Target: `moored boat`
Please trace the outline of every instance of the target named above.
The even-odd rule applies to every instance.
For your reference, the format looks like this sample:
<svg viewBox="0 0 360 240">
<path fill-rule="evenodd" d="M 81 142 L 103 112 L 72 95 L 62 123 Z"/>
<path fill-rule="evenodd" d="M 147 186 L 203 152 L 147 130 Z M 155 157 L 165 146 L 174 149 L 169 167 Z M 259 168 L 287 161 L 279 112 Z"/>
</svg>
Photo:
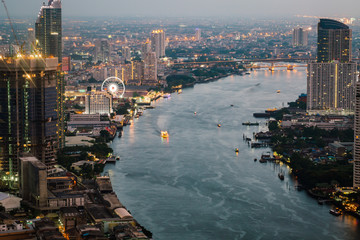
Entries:
<svg viewBox="0 0 360 240">
<path fill-rule="evenodd" d="M 161 131 L 161 137 L 164 138 L 168 138 L 169 135 L 167 131 Z"/>
<path fill-rule="evenodd" d="M 329 213 L 335 216 L 339 216 L 343 213 L 338 209 L 332 209 L 328 211 L 330 212 Z"/>
<path fill-rule="evenodd" d="M 278 176 L 280 180 L 284 180 L 284 175 L 281 171 L 279 174 L 278 172 Z"/>
</svg>

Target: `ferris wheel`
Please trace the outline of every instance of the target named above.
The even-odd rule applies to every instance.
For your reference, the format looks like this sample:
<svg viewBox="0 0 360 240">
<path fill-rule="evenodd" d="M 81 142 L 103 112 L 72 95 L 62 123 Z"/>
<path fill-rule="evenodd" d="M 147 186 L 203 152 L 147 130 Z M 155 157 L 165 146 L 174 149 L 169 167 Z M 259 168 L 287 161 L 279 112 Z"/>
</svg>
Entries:
<svg viewBox="0 0 360 240">
<path fill-rule="evenodd" d="M 122 98 L 125 92 L 125 87 L 124 83 L 120 78 L 116 77 L 110 77 L 106 79 L 105 79 L 101 87 L 101 91 L 106 91 L 110 93 L 115 98 Z"/>
</svg>

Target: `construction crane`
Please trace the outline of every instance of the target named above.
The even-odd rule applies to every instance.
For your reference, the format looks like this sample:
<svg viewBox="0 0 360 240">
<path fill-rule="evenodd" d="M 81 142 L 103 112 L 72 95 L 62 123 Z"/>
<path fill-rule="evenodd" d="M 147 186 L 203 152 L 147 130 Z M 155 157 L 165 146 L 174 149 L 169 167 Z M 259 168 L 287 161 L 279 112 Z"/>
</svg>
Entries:
<svg viewBox="0 0 360 240">
<path fill-rule="evenodd" d="M 11 27 L 12 32 L 16 43 L 19 47 L 20 46 L 19 41 L 18 41 L 16 33 L 13 26 L 12 21 L 9 14 L 5 1 L 6 0 L 1 0 L 4 6 L 7 16 L 9 23 Z M 22 51 L 22 47 L 21 45 L 20 54 Z"/>
</svg>

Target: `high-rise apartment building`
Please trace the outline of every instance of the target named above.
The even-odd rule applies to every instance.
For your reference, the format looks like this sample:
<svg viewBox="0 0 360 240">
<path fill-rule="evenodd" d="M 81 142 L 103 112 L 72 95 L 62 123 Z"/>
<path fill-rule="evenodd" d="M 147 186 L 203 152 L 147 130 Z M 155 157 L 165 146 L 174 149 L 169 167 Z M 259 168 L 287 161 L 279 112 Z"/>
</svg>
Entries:
<svg viewBox="0 0 360 240">
<path fill-rule="evenodd" d="M 28 33 L 27 48 L 27 52 L 31 54 L 32 53 L 35 51 L 36 44 L 35 31 L 33 28 L 28 28 Z"/>
<path fill-rule="evenodd" d="M 157 54 L 155 55 L 159 58 L 166 56 L 165 55 L 165 34 L 164 30 L 160 29 L 161 30 L 156 30 L 152 31 L 151 36 L 151 50 Z"/>
<path fill-rule="evenodd" d="M 196 41 L 200 41 L 201 39 L 201 29 L 197 28 L 195 30 L 195 39 Z"/>
<path fill-rule="evenodd" d="M 336 60 L 342 63 L 351 62 L 352 46 L 352 30 L 346 25 L 342 23 L 335 20 L 329 19 L 320 19 L 318 26 L 318 39 L 317 58 L 317 62 L 330 62 Z"/>
<path fill-rule="evenodd" d="M 155 53 L 154 52 L 150 52 L 146 54 L 144 58 L 144 78 L 142 84 L 145 85 L 156 85 L 158 84 L 157 73 L 157 58 Z"/>
<path fill-rule="evenodd" d="M 328 111 L 346 113 L 350 113 L 354 111 L 355 95 L 355 84 L 357 80 L 356 67 L 356 63 L 351 62 L 351 30 L 345 24 L 329 19 L 320 19 L 318 26 L 318 39 L 317 62 L 308 63 L 307 90 L 307 111 L 318 113 L 321 111 Z"/>
<path fill-rule="evenodd" d="M 45 57 L 58 57 L 58 62 L 62 62 L 62 21 L 61 0 L 49 0 L 48 5 L 44 4 L 41 8 L 37 19 L 35 25 L 35 34 L 37 46 L 38 51 Z"/>
<path fill-rule="evenodd" d="M 360 82 L 356 82 L 356 93 L 355 110 L 355 114 L 354 135 L 354 157 L 353 176 L 353 187 L 355 187 L 360 188 Z"/>
<path fill-rule="evenodd" d="M 307 31 L 302 28 L 295 28 L 293 31 L 292 45 L 295 46 L 307 46 L 308 44 L 308 31 Z"/>
<path fill-rule="evenodd" d="M 96 40 L 95 43 L 95 62 L 96 62 L 100 61 L 104 63 L 112 61 L 111 60 L 111 46 L 108 40 L 106 39 L 102 39 L 100 40 Z"/>
<path fill-rule="evenodd" d="M 308 110 L 314 110 L 315 112 L 323 110 L 346 110 L 346 112 L 352 112 L 354 109 L 355 93 L 354 88 L 357 78 L 356 69 L 357 71 L 357 63 L 340 63 L 337 61 L 330 63 L 318 63 L 316 62 L 308 64 L 307 101 L 307 106 Z"/>
<path fill-rule="evenodd" d="M 61 88 L 62 77 L 57 70 L 58 66 L 57 58 L 40 58 L 21 57 L 17 58 L 0 59 L 0 153 L 0 170 L 7 172 L 11 175 L 17 174 L 18 170 L 19 159 L 22 154 L 26 152 L 30 153 L 42 162 L 48 167 L 52 167 L 56 162 L 56 152 L 63 142 L 63 124 L 61 104 L 61 100 L 57 88 Z"/>
</svg>

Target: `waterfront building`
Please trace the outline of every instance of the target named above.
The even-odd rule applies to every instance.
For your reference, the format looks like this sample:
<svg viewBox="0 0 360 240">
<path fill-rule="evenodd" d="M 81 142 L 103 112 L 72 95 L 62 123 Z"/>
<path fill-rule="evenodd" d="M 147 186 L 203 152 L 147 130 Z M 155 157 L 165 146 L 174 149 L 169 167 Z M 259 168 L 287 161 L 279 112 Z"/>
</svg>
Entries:
<svg viewBox="0 0 360 240">
<path fill-rule="evenodd" d="M 292 45 L 296 47 L 297 46 L 307 46 L 308 44 L 308 32 L 302 28 L 295 28 L 293 31 Z"/>
<path fill-rule="evenodd" d="M 95 40 L 95 62 L 97 62 L 99 61 L 104 63 L 112 61 L 111 60 L 111 46 L 108 40 L 106 39 Z"/>
<path fill-rule="evenodd" d="M 156 30 L 152 31 L 151 36 L 151 50 L 157 54 L 155 55 L 159 58 L 165 57 L 165 34 L 164 30 L 160 29 L 158 30 Z"/>
<path fill-rule="evenodd" d="M 351 61 L 352 47 L 352 30 L 345 24 L 335 20 L 329 19 L 320 19 L 318 26 L 318 35 L 317 62 L 324 62 L 322 63 L 330 62 L 336 60 L 342 63 L 349 62 Z"/>
<path fill-rule="evenodd" d="M 62 146 L 63 139 L 63 125 L 62 112 L 58 88 L 63 87 L 59 85 L 63 82 L 62 77 L 57 70 L 58 66 L 57 58 L 46 58 L 21 57 L 17 58 L 10 58 L 0 59 L 0 99 L 3 99 L 0 103 L 0 153 L 0 170 L 4 172 L 9 172 L 11 177 L 17 176 L 19 157 L 25 152 L 29 152 L 41 161 L 49 168 L 56 164 L 56 153 L 57 149 Z"/>
<path fill-rule="evenodd" d="M 307 108 L 309 112 L 313 111 L 315 113 L 323 110 L 352 112 L 354 110 L 355 92 L 354 86 L 357 80 L 357 63 L 340 63 L 336 61 L 331 63 L 320 63 L 314 62 L 308 64 L 307 98 Z"/>
<path fill-rule="evenodd" d="M 360 188 L 360 82 L 356 82 L 356 93 L 355 114 L 354 135 L 354 157 L 353 176 L 353 187 L 355 187 Z"/>
<path fill-rule="evenodd" d="M 88 91 L 86 96 L 85 97 L 85 114 L 106 114 L 111 115 L 109 114 L 113 112 L 112 105 L 112 95 L 106 92 L 98 91 Z"/>
<path fill-rule="evenodd" d="M 58 62 L 62 62 L 62 19 L 61 4 L 61 0 L 49 0 L 48 5 L 43 4 L 41 8 L 37 19 L 35 25 L 35 33 L 37 48 L 42 55 L 48 57 L 58 57 Z"/>
<path fill-rule="evenodd" d="M 351 61 L 351 29 L 342 23 L 329 19 L 320 19 L 318 26 L 318 39 L 317 62 L 312 62 L 308 64 L 307 89 L 307 109 L 309 113 L 333 113 L 348 114 L 353 112 L 355 100 L 355 84 L 357 80 L 357 64 Z"/>
<path fill-rule="evenodd" d="M 158 84 L 157 73 L 157 62 L 156 53 L 154 52 L 150 52 L 146 54 L 144 58 L 144 78 L 142 84 L 143 85 L 156 85 Z"/>
</svg>

